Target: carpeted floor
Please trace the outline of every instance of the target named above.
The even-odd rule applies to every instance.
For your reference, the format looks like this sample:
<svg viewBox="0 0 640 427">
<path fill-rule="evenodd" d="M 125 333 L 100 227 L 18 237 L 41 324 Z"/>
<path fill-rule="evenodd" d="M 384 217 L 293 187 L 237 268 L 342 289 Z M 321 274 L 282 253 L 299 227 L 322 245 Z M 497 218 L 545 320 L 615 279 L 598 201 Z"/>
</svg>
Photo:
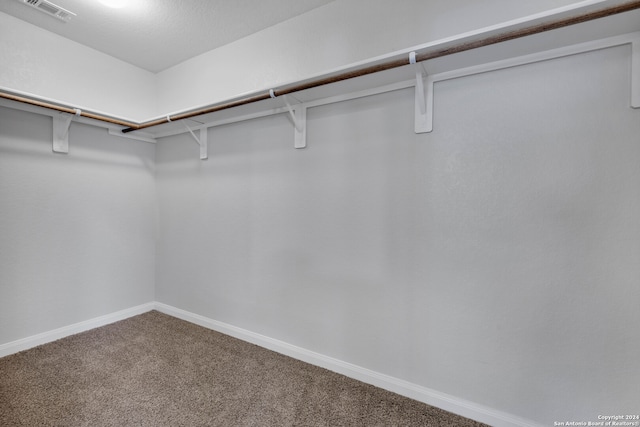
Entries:
<svg viewBox="0 0 640 427">
<path fill-rule="evenodd" d="M 415 401 L 172 317 L 153 311 L 132 318 L 76 335 L 0 359 L 0 426 L 296 426 L 482 426 L 477 423 Z"/>
</svg>

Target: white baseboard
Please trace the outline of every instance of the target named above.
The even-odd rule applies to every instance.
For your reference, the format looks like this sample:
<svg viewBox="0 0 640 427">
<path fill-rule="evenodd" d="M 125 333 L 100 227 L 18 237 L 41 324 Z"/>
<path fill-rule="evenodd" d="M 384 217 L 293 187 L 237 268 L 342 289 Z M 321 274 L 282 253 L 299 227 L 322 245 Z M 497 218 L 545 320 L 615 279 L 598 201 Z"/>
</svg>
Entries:
<svg viewBox="0 0 640 427">
<path fill-rule="evenodd" d="M 196 314 L 161 303 L 156 302 L 154 308 L 158 311 L 257 345 L 314 365 L 319 366 L 346 376 L 396 393 L 465 417 L 497 427 L 539 427 L 540 424 L 500 411 L 462 399 L 364 368 L 262 335 Z"/>
<path fill-rule="evenodd" d="M 44 344 L 72 335 L 102 326 L 153 310 L 155 306 L 153 302 L 126 309 L 113 313 L 70 325 L 46 332 L 0 345 L 0 357 L 3 357 Z"/>
</svg>

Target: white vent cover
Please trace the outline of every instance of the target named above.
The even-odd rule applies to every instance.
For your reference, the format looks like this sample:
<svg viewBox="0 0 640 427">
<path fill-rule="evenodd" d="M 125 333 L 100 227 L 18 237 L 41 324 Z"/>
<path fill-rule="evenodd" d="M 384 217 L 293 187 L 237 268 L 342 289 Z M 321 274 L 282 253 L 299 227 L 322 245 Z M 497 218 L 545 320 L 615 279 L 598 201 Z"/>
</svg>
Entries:
<svg viewBox="0 0 640 427">
<path fill-rule="evenodd" d="M 74 16 L 76 16 L 76 14 L 65 9 L 50 2 L 46 0 L 17 0 L 35 8 L 41 11 L 62 21 L 67 22 Z"/>
</svg>

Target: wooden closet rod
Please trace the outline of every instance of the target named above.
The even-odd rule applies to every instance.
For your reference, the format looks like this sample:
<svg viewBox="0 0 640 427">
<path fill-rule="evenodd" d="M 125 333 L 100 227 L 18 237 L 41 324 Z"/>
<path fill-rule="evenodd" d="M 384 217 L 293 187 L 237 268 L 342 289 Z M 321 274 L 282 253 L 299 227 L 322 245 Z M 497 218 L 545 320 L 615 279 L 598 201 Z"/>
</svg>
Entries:
<svg viewBox="0 0 640 427">
<path fill-rule="evenodd" d="M 28 104 L 46 108 L 62 112 L 73 114 L 77 114 L 81 116 L 106 122 L 122 126 L 126 126 L 130 128 L 139 126 L 140 124 L 114 118 L 100 114 L 65 106 L 60 105 L 27 97 L 0 91 L 0 97 L 3 98 Z"/>
<path fill-rule="evenodd" d="M 462 42 L 443 48 L 416 52 L 416 61 L 420 62 L 499 43 L 545 32 L 633 10 L 640 8 L 640 0 L 636 0 L 575 16 L 555 20 L 497 34 L 474 41 Z M 411 64 L 408 56 L 372 66 L 365 66 L 361 68 L 303 83 L 290 85 L 273 91 L 274 96 L 280 96 L 346 80 Z M 183 119 L 236 107 L 271 98 L 271 92 L 264 93 L 255 95 L 229 102 L 221 103 L 143 123 L 121 130 L 125 133 Z"/>
<path fill-rule="evenodd" d="M 633 10 L 640 8 L 640 0 L 635 0 L 566 18 L 562 18 L 496 34 L 474 41 L 464 41 L 444 47 L 416 52 L 416 61 L 420 62 L 499 43 L 545 32 Z M 97 113 L 81 110 L 11 93 L 0 91 L 0 97 L 37 106 L 85 117 L 127 127 L 121 131 L 126 133 L 147 128 L 174 121 L 232 108 L 271 98 L 271 92 L 266 92 L 227 102 L 215 104 L 198 109 L 141 123 L 136 123 L 107 116 Z M 280 96 L 383 71 L 411 64 L 408 55 L 402 58 L 390 60 L 383 63 L 363 67 L 310 81 L 290 85 L 273 91 L 273 96 Z"/>
</svg>

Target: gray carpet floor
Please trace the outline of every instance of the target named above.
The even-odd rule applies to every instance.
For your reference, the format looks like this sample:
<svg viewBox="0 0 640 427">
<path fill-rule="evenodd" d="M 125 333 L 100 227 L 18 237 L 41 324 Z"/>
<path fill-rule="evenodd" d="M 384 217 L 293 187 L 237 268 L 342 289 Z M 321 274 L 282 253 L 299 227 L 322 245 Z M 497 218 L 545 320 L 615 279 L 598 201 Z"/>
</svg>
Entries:
<svg viewBox="0 0 640 427">
<path fill-rule="evenodd" d="M 0 359 L 0 426 L 6 426 L 346 426 L 481 426 L 481 424 L 401 396 L 158 312 L 154 311 L 72 336 Z"/>
</svg>

